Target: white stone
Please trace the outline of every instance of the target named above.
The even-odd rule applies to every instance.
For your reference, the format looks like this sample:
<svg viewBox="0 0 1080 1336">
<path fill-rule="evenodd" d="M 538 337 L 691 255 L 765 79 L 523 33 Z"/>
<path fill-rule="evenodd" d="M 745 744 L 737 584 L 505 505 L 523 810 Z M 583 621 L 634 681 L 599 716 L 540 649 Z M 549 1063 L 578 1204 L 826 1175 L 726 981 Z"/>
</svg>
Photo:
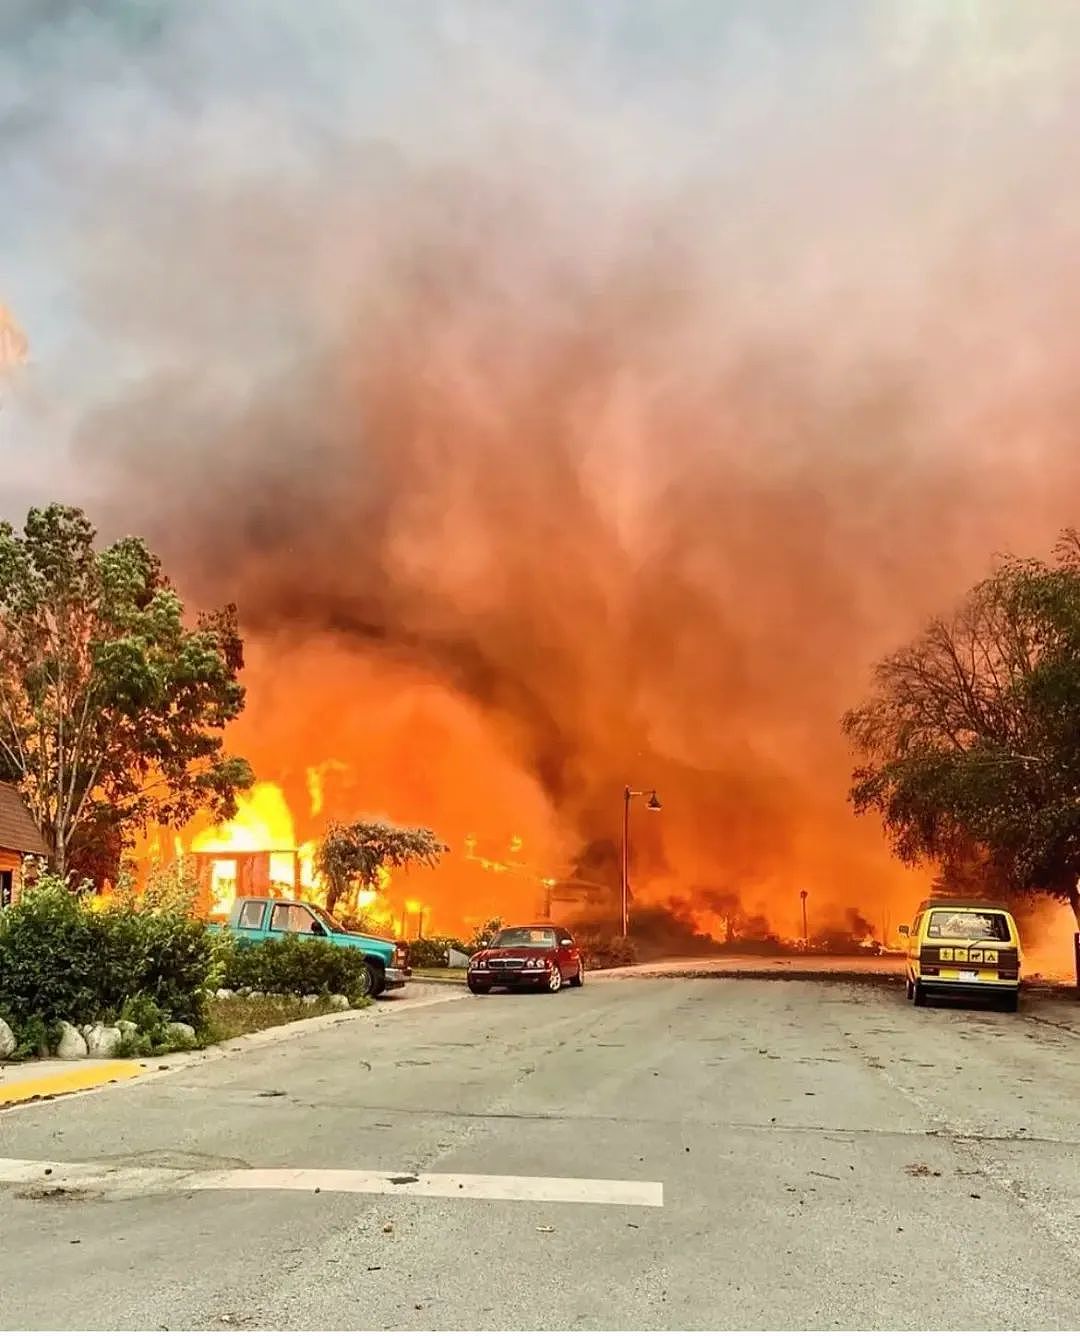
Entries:
<svg viewBox="0 0 1080 1336">
<path fill-rule="evenodd" d="M 17 1042 L 13 1031 L 4 1019 L 0 1017 L 0 1061 L 12 1056 L 17 1048 Z"/>
<path fill-rule="evenodd" d="M 315 994 L 307 994 L 302 997 L 303 1004 L 310 1006 L 316 1005 L 319 1000 L 319 995 Z"/>
<path fill-rule="evenodd" d="M 328 999 L 328 1004 L 332 1010 L 342 1011 L 349 1009 L 351 1004 L 346 996 L 339 994 L 331 994 Z"/>
<path fill-rule="evenodd" d="M 88 1053 L 86 1040 L 72 1024 L 62 1020 L 59 1027 L 60 1031 L 60 1037 L 56 1047 L 56 1056 L 62 1060 L 74 1060 L 85 1058 Z"/>
<path fill-rule="evenodd" d="M 137 1034 L 138 1028 L 135 1023 L 128 1020 L 120 1020 L 117 1024 L 117 1028 L 124 1039 L 130 1038 Z"/>
<path fill-rule="evenodd" d="M 196 1039 L 196 1031 L 191 1025 L 180 1022 L 170 1022 L 167 1026 L 165 1031 L 167 1042 L 181 1046 L 187 1046 L 193 1044 Z"/>
<path fill-rule="evenodd" d="M 86 1037 L 88 1056 L 95 1058 L 109 1058 L 113 1057 L 121 1040 L 121 1033 L 120 1028 L 97 1023 Z"/>
<path fill-rule="evenodd" d="M 232 999 L 235 995 L 233 990 L 226 988 L 220 988 L 216 990 L 215 997 L 221 1000 L 227 1000 Z"/>
<path fill-rule="evenodd" d="M 248 994 L 249 999 L 262 999 L 267 995 L 261 990 L 251 990 Z"/>
</svg>

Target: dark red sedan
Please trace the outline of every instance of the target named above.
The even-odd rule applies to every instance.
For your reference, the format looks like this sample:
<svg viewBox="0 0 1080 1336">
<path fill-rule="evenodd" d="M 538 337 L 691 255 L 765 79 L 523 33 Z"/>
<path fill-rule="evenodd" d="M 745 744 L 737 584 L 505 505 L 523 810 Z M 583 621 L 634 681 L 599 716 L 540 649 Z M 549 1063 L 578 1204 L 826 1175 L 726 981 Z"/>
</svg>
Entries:
<svg viewBox="0 0 1080 1336">
<path fill-rule="evenodd" d="M 487 947 L 471 957 L 467 972 L 468 987 L 475 994 L 486 994 L 494 987 L 542 989 L 552 993 L 558 993 L 564 985 L 579 987 L 584 983 L 584 964 L 571 934 L 564 929 L 549 925 L 528 925 L 501 929 Z"/>
</svg>

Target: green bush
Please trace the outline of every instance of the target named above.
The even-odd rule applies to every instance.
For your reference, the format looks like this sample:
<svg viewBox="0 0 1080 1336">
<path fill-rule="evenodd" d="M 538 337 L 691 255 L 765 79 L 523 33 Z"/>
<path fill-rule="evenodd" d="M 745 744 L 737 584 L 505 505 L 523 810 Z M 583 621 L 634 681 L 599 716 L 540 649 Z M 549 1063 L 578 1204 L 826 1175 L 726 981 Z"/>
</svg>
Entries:
<svg viewBox="0 0 1080 1336">
<path fill-rule="evenodd" d="M 447 937 L 433 937 L 414 940 L 409 943 L 409 963 L 415 968 L 436 968 L 446 966 L 450 947 L 467 955 L 471 953 L 468 947 L 458 939 Z"/>
<path fill-rule="evenodd" d="M 577 937 L 577 944 L 587 969 L 603 969 L 635 964 L 638 957 L 634 944 L 630 939 L 621 937 L 608 937 L 586 934 Z"/>
<path fill-rule="evenodd" d="M 227 933 L 222 933 L 215 948 L 217 968 L 215 974 L 221 985 L 232 990 L 249 989 L 275 994 L 305 995 L 339 993 L 354 1001 L 365 994 L 365 959 L 362 952 L 330 943 L 287 934 L 278 939 L 250 943 L 237 940 Z"/>
<path fill-rule="evenodd" d="M 34 1020 L 50 1026 L 63 1019 L 76 1025 L 117 1018 L 134 999 L 145 998 L 167 1020 L 184 1021 L 199 1028 L 204 1022 L 203 1004 L 212 961 L 210 937 L 204 925 L 173 909 L 158 911 L 140 908 L 132 899 L 123 899 L 99 912 L 57 878 L 46 875 L 23 895 L 19 903 L 0 914 L 0 1010 L 18 1031 Z"/>
</svg>

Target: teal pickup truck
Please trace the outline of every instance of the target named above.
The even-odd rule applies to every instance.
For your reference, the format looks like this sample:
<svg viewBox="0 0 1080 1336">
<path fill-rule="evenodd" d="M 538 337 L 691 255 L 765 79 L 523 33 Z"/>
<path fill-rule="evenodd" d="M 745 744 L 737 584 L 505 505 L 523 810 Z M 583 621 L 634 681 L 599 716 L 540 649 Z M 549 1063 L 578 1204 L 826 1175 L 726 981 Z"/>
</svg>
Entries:
<svg viewBox="0 0 1080 1336">
<path fill-rule="evenodd" d="M 363 951 L 369 975 L 369 987 L 364 991 L 376 998 L 386 991 L 403 987 L 411 976 L 407 947 L 392 940 L 349 932 L 324 909 L 309 902 L 258 897 L 239 897 L 233 904 L 227 928 L 239 941 L 269 941 L 288 933 L 324 940 L 340 948 Z"/>
</svg>

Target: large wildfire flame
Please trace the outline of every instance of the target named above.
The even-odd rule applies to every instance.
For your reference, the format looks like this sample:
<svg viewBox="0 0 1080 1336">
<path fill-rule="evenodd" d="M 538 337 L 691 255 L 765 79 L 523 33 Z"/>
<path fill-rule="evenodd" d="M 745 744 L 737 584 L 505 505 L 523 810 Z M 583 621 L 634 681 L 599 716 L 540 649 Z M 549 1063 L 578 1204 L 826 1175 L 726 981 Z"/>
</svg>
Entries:
<svg viewBox="0 0 1080 1336">
<path fill-rule="evenodd" d="M 786 939 L 801 936 L 800 890 L 808 889 L 811 933 L 858 915 L 879 934 L 905 920 L 927 877 L 897 868 L 873 823 L 855 821 L 845 803 L 851 763 L 837 719 L 865 691 L 867 668 L 982 575 L 993 551 L 1043 551 L 1075 514 L 1080 462 L 1075 442 L 1076 79 L 1080 8 L 872 5 L 858 22 L 838 22 L 835 5 L 802 6 L 797 24 L 761 4 L 555 6 L 443 5 L 421 32 L 398 5 L 331 5 L 335 20 L 316 32 L 298 7 L 176 6 L 139 36 L 104 21 L 37 28 L 29 5 L 11 74 L 30 100 L 15 151 L 29 181 L 53 163 L 52 190 L 19 206 L 24 263 L 71 285 L 70 358 L 35 370 L 77 424 L 69 488 L 91 497 L 106 529 L 146 533 L 193 604 L 238 603 L 248 643 L 248 709 L 229 739 L 278 790 L 293 826 L 288 846 L 304 849 L 330 818 L 372 815 L 433 827 L 455 850 L 436 873 L 394 881 L 383 897 L 398 917 L 412 899 L 448 930 L 486 913 L 533 914 L 548 881 L 617 890 L 623 785 L 659 789 L 664 811 L 631 813 L 634 905 L 677 903 L 708 932 L 762 917 Z M 255 799 L 217 840 L 285 840 L 289 826 Z M 375 51 L 381 78 L 355 77 Z"/>
<path fill-rule="evenodd" d="M 371 928 L 400 935 L 467 934 L 474 925 L 517 905 L 531 913 L 539 912 L 543 889 L 554 884 L 553 879 L 540 879 L 520 857 L 524 845 L 521 836 L 511 836 L 503 858 L 483 855 L 476 835 L 466 835 L 457 859 L 452 851 L 446 868 L 422 875 L 380 868 L 377 888 L 359 889 L 341 909 Z M 240 874 L 245 855 L 266 856 L 266 882 L 249 889 L 248 893 L 297 896 L 325 904 L 326 890 L 316 868 L 316 838 L 297 839 L 297 822 L 280 785 L 263 781 L 240 798 L 234 819 L 174 838 L 172 854 L 179 859 L 192 854 L 205 887 L 206 909 L 212 918 L 225 918 L 237 896 L 245 893 Z M 323 782 L 326 773 L 348 774 L 341 762 L 308 768 L 307 779 L 311 819 L 326 817 L 326 801 Z M 473 891 L 439 896 L 440 880 L 461 883 L 463 866 L 472 864 L 480 873 L 472 875 Z M 161 843 L 141 851 L 144 868 L 165 861 Z M 508 874 L 519 879 L 518 893 L 482 874 Z M 432 898 L 443 901 L 437 912 Z"/>
</svg>

